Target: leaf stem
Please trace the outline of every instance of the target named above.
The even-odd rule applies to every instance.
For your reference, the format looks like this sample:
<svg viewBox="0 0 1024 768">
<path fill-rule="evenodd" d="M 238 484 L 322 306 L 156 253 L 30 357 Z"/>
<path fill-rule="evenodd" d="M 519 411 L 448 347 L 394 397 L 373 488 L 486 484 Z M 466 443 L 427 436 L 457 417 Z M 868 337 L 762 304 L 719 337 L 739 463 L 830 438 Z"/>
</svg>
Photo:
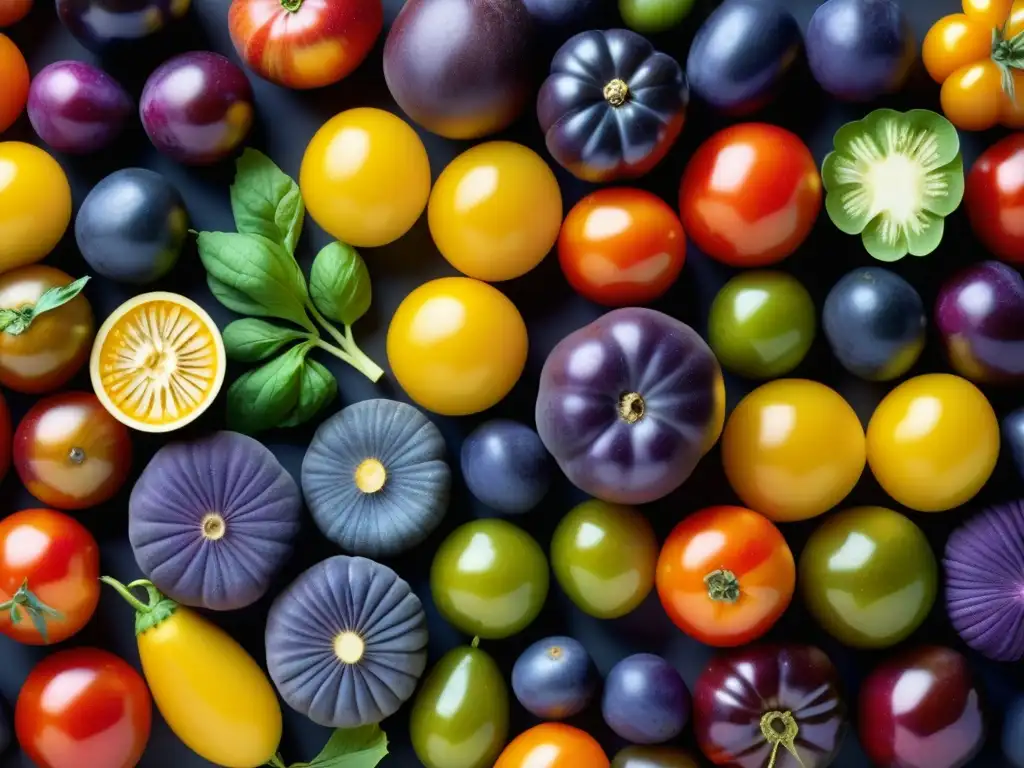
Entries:
<svg viewBox="0 0 1024 768">
<path fill-rule="evenodd" d="M 286 768 L 286 764 L 284 762 L 282 758 L 279 754 L 274 754 L 266 764 L 272 768 Z"/>
<path fill-rule="evenodd" d="M 341 359 L 355 368 L 368 378 L 375 383 L 383 376 L 384 371 L 356 345 L 350 326 L 346 326 L 344 335 L 318 311 L 312 301 L 307 300 L 307 308 L 314 318 L 320 324 L 337 343 L 337 347 L 320 340 L 313 342 L 319 347 Z"/>
</svg>

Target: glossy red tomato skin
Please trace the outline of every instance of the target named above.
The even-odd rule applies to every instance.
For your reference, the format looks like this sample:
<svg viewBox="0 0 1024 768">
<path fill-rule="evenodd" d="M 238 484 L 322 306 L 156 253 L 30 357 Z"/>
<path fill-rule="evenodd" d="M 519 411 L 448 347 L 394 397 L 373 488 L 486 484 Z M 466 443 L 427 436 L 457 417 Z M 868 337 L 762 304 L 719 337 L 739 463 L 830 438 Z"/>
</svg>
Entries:
<svg viewBox="0 0 1024 768">
<path fill-rule="evenodd" d="M 296 89 L 309 89 L 330 85 L 349 75 L 368 55 L 383 27 L 383 9 L 381 0 L 304 0 L 296 11 L 288 11 L 281 0 L 234 0 L 229 11 L 229 30 L 237 52 L 250 68 L 262 77 L 285 87 Z"/>
<path fill-rule="evenodd" d="M 0 393 L 0 481 L 1 483 L 10 467 L 11 458 L 12 436 L 12 425 L 9 411 L 2 393 Z"/>
<path fill-rule="evenodd" d="M 0 520 L 0 603 L 8 601 L 24 583 L 42 603 L 61 613 L 61 618 L 47 618 L 47 639 L 41 636 L 30 619 L 23 615 L 20 623 L 12 623 L 9 611 L 0 612 L 0 633 L 26 645 L 42 645 L 60 642 L 72 636 L 85 626 L 94 614 L 99 598 L 99 548 L 93 536 L 76 520 L 58 511 L 46 509 L 30 509 L 17 512 Z"/>
<path fill-rule="evenodd" d="M 1001 259 L 1019 265 L 1024 263 L 1024 132 L 1017 132 L 1005 137 L 987 149 L 976 161 L 967 176 L 964 201 L 974 234 L 988 250 Z"/>
<path fill-rule="evenodd" d="M 686 244 L 682 225 L 672 208 L 656 195 L 641 189 L 623 187 L 601 189 L 581 199 L 571 210 L 563 223 L 558 242 L 558 253 L 562 269 L 569 283 L 579 294 L 599 304 L 616 307 L 646 304 L 663 295 L 679 276 L 685 262 Z"/>
<path fill-rule="evenodd" d="M 124 485 L 131 467 L 131 439 L 127 427 L 112 417 L 93 393 L 71 392 L 52 396 L 39 401 L 21 420 L 14 437 L 14 465 L 23 484 L 30 493 L 46 505 L 65 510 L 87 509 L 107 501 Z"/>
<path fill-rule="evenodd" d="M 152 700 L 143 678 L 125 661 L 107 651 L 91 648 L 77 648 L 59 652 L 46 658 L 32 670 L 19 694 L 15 714 L 15 728 L 20 746 L 39 768 L 134 768 L 141 758 L 149 738 L 152 718 Z"/>
<path fill-rule="evenodd" d="M 713 259 L 736 267 L 754 267 L 775 264 L 793 253 L 807 238 L 820 211 L 822 199 L 822 185 L 817 165 L 807 146 L 794 134 L 782 128 L 762 123 L 741 123 L 719 131 L 702 144 L 689 161 L 680 185 L 680 214 L 685 231 L 696 246 Z"/>
</svg>

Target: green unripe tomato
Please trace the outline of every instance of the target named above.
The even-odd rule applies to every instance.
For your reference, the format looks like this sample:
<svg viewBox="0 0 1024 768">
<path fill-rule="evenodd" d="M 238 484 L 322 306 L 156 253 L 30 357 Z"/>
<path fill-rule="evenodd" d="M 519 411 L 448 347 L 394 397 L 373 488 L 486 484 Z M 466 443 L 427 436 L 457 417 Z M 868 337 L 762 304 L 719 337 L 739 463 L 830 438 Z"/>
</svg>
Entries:
<svg viewBox="0 0 1024 768">
<path fill-rule="evenodd" d="M 709 318 L 709 342 L 723 368 L 748 378 L 757 379 L 775 378 L 787 374 L 801 362 L 811 347 L 816 329 L 816 315 L 812 297 L 794 277 L 782 272 L 761 270 L 743 273 L 726 283 L 713 301 Z"/>
<path fill-rule="evenodd" d="M 659 551 L 658 542 L 649 521 L 634 508 L 591 499 L 575 507 L 561 520 L 553 536 L 551 548 L 552 566 L 557 580 L 563 590 L 581 610 L 595 617 L 606 619 L 621 617 L 633 611 L 646 597 L 653 587 Z"/>
<path fill-rule="evenodd" d="M 626 25 L 631 29 L 640 33 L 657 33 L 667 31 L 681 24 L 693 8 L 694 0 L 619 0 L 619 7 L 620 13 Z"/>
<path fill-rule="evenodd" d="M 548 565 L 542 549 L 529 534 L 509 522 L 499 519 L 483 519 L 467 523 L 454 530 L 437 550 L 431 567 L 431 589 L 435 604 L 446 620 L 469 635 L 490 639 L 502 639 L 520 632 L 536 618 L 543 606 L 549 587 Z"/>
</svg>

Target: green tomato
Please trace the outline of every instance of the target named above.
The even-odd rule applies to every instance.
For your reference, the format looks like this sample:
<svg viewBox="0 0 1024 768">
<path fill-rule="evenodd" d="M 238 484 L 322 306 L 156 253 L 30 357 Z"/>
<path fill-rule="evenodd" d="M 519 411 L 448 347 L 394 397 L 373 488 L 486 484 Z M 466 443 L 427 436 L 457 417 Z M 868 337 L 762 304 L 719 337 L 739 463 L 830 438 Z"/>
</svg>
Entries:
<svg viewBox="0 0 1024 768">
<path fill-rule="evenodd" d="M 464 524 L 451 533 L 436 552 L 431 569 L 431 588 L 434 601 L 442 615 L 453 625 L 468 634 L 487 639 L 502 639 L 520 632 L 536 618 L 544 604 L 549 586 L 548 566 L 543 551 L 534 539 L 523 530 L 501 519 L 483 519 Z"/>
<path fill-rule="evenodd" d="M 581 610 L 595 617 L 607 619 L 620 617 L 633 611 L 646 597 L 653 587 L 659 550 L 657 540 L 649 521 L 634 508 L 591 499 L 579 505 L 566 514 L 557 527 L 552 540 L 551 559 L 556 578 L 563 590 Z"/>
<path fill-rule="evenodd" d="M 626 25 L 635 31 L 642 33 L 657 33 L 666 31 L 680 25 L 693 8 L 694 0 L 619 0 L 619 7 L 620 13 Z"/>
<path fill-rule="evenodd" d="M 505 745 L 509 727 L 509 693 L 503 676 L 494 659 L 475 645 L 455 648 L 439 660 L 419 688 L 410 715 L 410 733 L 412 744 L 421 763 L 427 768 L 490 768 Z"/>
<path fill-rule="evenodd" d="M 810 537 L 801 555 L 798 571 L 801 592 L 810 612 L 827 631 L 846 645 L 858 648 L 881 648 L 893 645 L 906 638 L 923 622 L 933 605 L 937 591 L 938 569 L 930 544 L 921 530 L 902 514 L 880 507 L 860 507 L 832 515 Z"/>
<path fill-rule="evenodd" d="M 796 279 L 786 273 L 774 271 L 754 271 L 741 274 L 727 282 L 713 301 L 709 319 L 709 343 L 723 367 L 744 377 L 756 379 L 775 378 L 788 373 L 801 362 L 811 347 L 816 327 L 816 313 L 810 294 Z"/>
</svg>

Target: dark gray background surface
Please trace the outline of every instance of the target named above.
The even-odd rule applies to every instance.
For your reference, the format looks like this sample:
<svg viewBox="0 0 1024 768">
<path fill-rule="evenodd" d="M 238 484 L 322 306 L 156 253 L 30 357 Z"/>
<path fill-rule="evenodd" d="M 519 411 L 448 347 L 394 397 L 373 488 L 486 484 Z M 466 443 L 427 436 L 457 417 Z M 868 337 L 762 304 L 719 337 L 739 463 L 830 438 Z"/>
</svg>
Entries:
<svg viewBox="0 0 1024 768">
<path fill-rule="evenodd" d="M 666 655 L 692 685 L 712 651 L 687 638 L 667 620 L 654 594 L 631 616 L 605 623 L 576 610 L 554 583 L 544 614 L 519 637 L 485 644 L 507 674 L 518 653 L 531 642 L 556 632 L 574 635 L 585 644 L 603 673 L 628 653 L 644 651 Z M 462 419 L 434 418 L 447 438 L 454 470 L 463 437 L 484 419 L 502 415 L 531 423 L 536 384 L 545 356 L 559 339 L 601 314 L 602 310 L 571 292 L 553 256 L 526 277 L 500 286 L 522 311 L 530 332 L 530 352 L 525 374 L 507 399 L 486 414 Z M 337 112 L 360 105 L 397 110 L 384 84 L 381 67 L 383 37 L 362 67 L 337 86 L 309 93 L 290 92 L 250 76 L 256 92 L 258 119 L 249 143 L 268 152 L 285 171 L 296 177 L 305 145 L 319 126 Z M 76 209 L 94 183 L 118 168 L 144 165 L 164 174 L 184 193 L 195 229 L 232 229 L 227 187 L 234 172 L 230 162 L 206 169 L 188 169 L 156 154 L 136 121 L 113 150 L 91 159 L 57 156 L 71 178 Z M 386 368 L 385 337 L 389 318 L 404 296 L 427 280 L 454 272 L 432 245 L 424 216 L 407 236 L 385 248 L 363 251 L 374 281 L 374 306 L 355 329 L 363 349 Z M 797 131 L 820 162 L 838 127 L 877 106 L 938 108 L 938 89 L 918 64 L 902 96 L 869 106 L 842 105 L 823 96 L 813 83 L 795 86 L 783 101 L 756 117 Z M 226 29 L 229 0 L 193 0 L 193 10 L 166 45 L 107 67 L 137 98 L 147 73 L 174 52 L 211 48 L 235 58 Z M 811 237 L 782 267 L 802 279 L 820 308 L 828 289 L 848 270 L 871 262 L 858 239 L 839 234 L 823 212 Z M 466 638 L 439 618 L 429 598 L 428 573 L 433 551 L 448 532 L 466 519 L 491 514 L 471 498 L 457 475 L 453 502 L 445 523 L 423 546 L 392 564 L 413 586 L 429 611 L 431 662 Z M 930 307 L 940 282 L 960 265 L 986 257 L 961 211 L 949 218 L 943 247 L 926 259 L 907 258 L 893 267 L 916 286 Z M 847 702 L 854 711 L 859 679 L 891 650 L 867 654 L 846 649 L 818 628 L 797 600 L 765 640 L 807 642 L 821 646 L 841 670 Z M 262 662 L 264 617 L 274 594 L 302 570 L 337 551 L 307 522 L 295 555 L 272 594 L 248 610 L 212 616 Z M 731 272 L 690 247 L 682 279 L 656 306 L 704 331 L 710 301 Z M 717 449 L 678 492 L 646 509 L 662 538 L 684 514 L 704 506 L 738 501 L 724 478 Z M 7 31 L 24 51 L 33 73 L 57 59 L 93 59 L 58 23 L 51 0 L 39 0 L 29 19 Z M 140 576 L 127 539 L 126 507 L 131 481 L 112 503 L 76 515 L 99 539 L 103 570 L 125 581 Z M 820 334 L 810 355 L 792 375 L 818 379 L 838 389 L 855 407 L 864 423 L 889 387 L 860 382 L 841 370 Z M 90 626 L 66 644 L 105 647 L 138 665 L 130 609 L 108 589 Z M 681 170 L 697 144 L 725 123 L 694 104 L 682 138 L 668 159 L 639 185 L 657 192 L 675 208 Z M 986 752 L 971 765 L 999 768 L 998 715 L 1024 683 L 1020 666 L 996 664 L 967 653 L 987 693 L 992 731 Z M 1005 452 L 996 473 L 984 491 L 965 508 L 937 515 L 909 515 L 926 531 L 939 556 L 948 531 L 974 509 L 1024 495 Z M 0 695 L 12 707 L 25 676 L 47 650 L 23 647 L 0 636 Z M 157 716 L 142 768 L 199 768 L 208 764 L 182 746 Z M 231 318 L 208 294 L 199 260 L 190 248 L 172 277 L 155 287 L 183 292 L 203 304 L 222 326 Z M 562 481 L 539 509 L 518 520 L 547 548 L 555 523 L 582 495 Z M 286 707 L 283 753 L 287 761 L 311 760 L 329 735 Z M 406 399 L 388 376 L 377 387 L 333 359 L 323 358 L 339 377 L 342 405 L 377 395 Z M 262 436 L 296 478 L 313 427 Z M 967 651 L 949 625 L 940 596 L 927 622 L 904 644 L 941 643 Z M 419 766 L 408 742 L 406 709 L 383 724 L 392 742 L 392 754 L 382 764 L 394 768 Z M 931 22 L 960 8 L 957 0 L 902 0 L 920 41 Z M 657 46 L 684 62 L 692 33 L 715 3 L 702 0 L 684 27 L 653 39 Z M 86 291 L 100 320 L 134 292 L 97 278 Z M 435 177 L 468 143 L 445 140 L 422 131 Z M 12 472 L 0 488 L 0 515 L 35 504 Z M 521 141 L 546 154 L 532 108 L 502 137 Z M 843 506 L 876 503 L 898 509 L 867 473 Z M 87 270 L 69 235 L 48 261 L 77 276 Z M 573 722 L 595 734 L 611 753 L 623 745 L 603 726 L 597 706 Z M 869 765 L 851 729 L 835 768 L 862 768 Z M 162 440 L 134 433 L 133 481 Z M 308 219 L 300 251 L 304 265 L 330 239 Z M 553 164 L 562 186 L 566 210 L 590 189 Z M 933 332 L 927 350 L 911 374 L 946 370 Z M 797 557 L 816 520 L 782 528 Z M 220 427 L 223 409 L 217 407 L 178 437 L 194 436 Z M 1024 401 L 1020 393 L 986 390 L 1001 416 Z M 963 135 L 966 164 L 999 135 Z M 594 29 L 620 26 L 613 0 L 604 0 L 608 12 L 586 25 Z M 818 0 L 787 0 L 802 26 L 809 20 Z M 25 117 L 1 138 L 37 141 Z M 732 377 L 728 381 L 730 408 L 754 385 Z M 543 70 L 564 34 L 537 48 L 538 69 Z M 536 723 L 517 705 L 513 705 L 514 733 Z M 33 400 L 7 394 L 16 421 Z M 0 759 L 0 768 L 31 765 L 17 753 Z M 388 25 L 404 0 L 384 0 Z M 88 377 L 80 375 L 75 385 L 88 390 Z M 688 731 L 683 740 L 698 754 Z"/>
</svg>

